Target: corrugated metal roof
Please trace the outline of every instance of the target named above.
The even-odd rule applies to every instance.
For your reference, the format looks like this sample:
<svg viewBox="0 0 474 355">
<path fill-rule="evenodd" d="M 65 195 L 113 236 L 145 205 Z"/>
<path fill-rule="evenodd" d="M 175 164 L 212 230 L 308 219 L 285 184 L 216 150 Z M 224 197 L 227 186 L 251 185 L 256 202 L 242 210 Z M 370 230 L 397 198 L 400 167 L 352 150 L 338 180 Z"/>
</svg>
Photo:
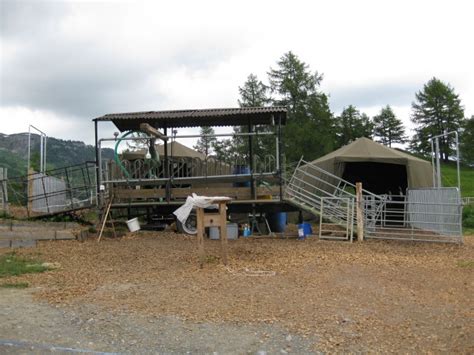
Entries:
<svg viewBox="0 0 474 355">
<path fill-rule="evenodd" d="M 124 113 L 108 114 L 94 119 L 94 121 L 112 121 L 120 131 L 134 130 L 138 130 L 141 123 L 148 123 L 156 128 L 173 127 L 227 126 L 241 126 L 250 124 L 255 125 L 259 124 L 268 125 L 275 123 L 280 119 L 283 126 L 286 122 L 286 116 L 287 110 L 283 107 L 247 107 L 243 108 L 232 108 L 210 109 L 163 111 L 155 111 Z"/>
</svg>

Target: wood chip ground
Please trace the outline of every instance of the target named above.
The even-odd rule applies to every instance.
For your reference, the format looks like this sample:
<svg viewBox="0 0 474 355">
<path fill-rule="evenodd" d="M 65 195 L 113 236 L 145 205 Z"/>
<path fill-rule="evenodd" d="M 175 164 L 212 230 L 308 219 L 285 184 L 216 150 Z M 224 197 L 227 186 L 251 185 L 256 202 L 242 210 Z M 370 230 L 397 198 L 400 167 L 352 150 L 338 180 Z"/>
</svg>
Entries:
<svg viewBox="0 0 474 355">
<path fill-rule="evenodd" d="M 46 262 L 56 263 L 61 267 L 42 274 L 33 274 L 16 277 L 15 281 L 26 281 L 39 289 L 35 296 L 55 304 L 91 303 L 112 311 L 117 310 L 153 315 L 174 315 L 194 321 L 234 322 L 255 323 L 260 322 L 275 323 L 304 335 L 316 336 L 315 350 L 349 352 L 414 352 L 474 353 L 474 237 L 466 237 L 464 245 L 399 242 L 376 242 L 352 243 L 322 241 L 312 238 L 302 241 L 291 239 L 241 239 L 229 242 L 229 264 L 227 268 L 219 262 L 219 242 L 206 240 L 207 261 L 203 269 L 199 269 L 195 238 L 167 232 L 142 232 L 117 240 L 105 239 L 98 243 L 92 240 L 82 243 L 75 241 L 40 242 L 37 248 L 18 252 L 40 258 Z M 0 248 L 0 253 L 9 252 Z"/>
</svg>

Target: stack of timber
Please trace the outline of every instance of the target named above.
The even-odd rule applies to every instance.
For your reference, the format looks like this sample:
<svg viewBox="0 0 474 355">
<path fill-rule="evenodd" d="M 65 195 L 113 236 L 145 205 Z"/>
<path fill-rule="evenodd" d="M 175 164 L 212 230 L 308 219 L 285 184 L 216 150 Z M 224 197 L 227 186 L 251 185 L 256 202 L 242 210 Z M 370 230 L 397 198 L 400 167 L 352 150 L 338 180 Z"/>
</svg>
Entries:
<svg viewBox="0 0 474 355">
<path fill-rule="evenodd" d="M 38 222 L 11 220 L 2 220 L 0 223 L 0 248 L 1 248 L 35 247 L 38 241 L 45 240 L 68 240 L 75 239 L 81 228 L 79 224 L 71 222 Z"/>
</svg>

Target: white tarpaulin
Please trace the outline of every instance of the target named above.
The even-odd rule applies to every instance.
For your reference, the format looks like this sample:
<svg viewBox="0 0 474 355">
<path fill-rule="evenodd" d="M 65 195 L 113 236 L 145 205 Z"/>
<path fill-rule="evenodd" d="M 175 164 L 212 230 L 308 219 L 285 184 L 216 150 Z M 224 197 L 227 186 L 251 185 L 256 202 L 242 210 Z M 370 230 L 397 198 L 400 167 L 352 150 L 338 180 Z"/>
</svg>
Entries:
<svg viewBox="0 0 474 355">
<path fill-rule="evenodd" d="M 192 196 L 188 196 L 185 203 L 180 207 L 176 210 L 173 213 L 181 223 L 185 223 L 189 215 L 194 207 L 205 208 L 213 208 L 217 209 L 218 207 L 216 203 L 224 201 L 229 201 L 232 199 L 228 197 L 218 196 L 211 197 L 205 196 L 199 196 L 194 193 L 193 192 Z"/>
</svg>

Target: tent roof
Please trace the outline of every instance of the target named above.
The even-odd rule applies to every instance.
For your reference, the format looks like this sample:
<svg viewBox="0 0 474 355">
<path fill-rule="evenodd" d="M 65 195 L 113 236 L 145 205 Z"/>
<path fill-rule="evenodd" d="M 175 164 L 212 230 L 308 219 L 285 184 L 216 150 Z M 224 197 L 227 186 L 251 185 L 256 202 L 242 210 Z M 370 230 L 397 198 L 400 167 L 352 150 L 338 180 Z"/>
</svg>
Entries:
<svg viewBox="0 0 474 355">
<path fill-rule="evenodd" d="M 430 165 L 430 163 L 424 160 L 398 150 L 387 147 L 362 136 L 353 142 L 317 159 L 313 163 L 322 162 L 333 159 L 337 162 L 366 162 L 370 161 L 375 162 L 381 162 L 399 164 L 407 163 L 408 161 L 422 163 Z"/>
<path fill-rule="evenodd" d="M 364 163 L 368 162 L 377 163 L 396 164 L 406 166 L 407 173 L 408 187 L 413 188 L 432 187 L 432 171 L 431 163 L 398 150 L 390 148 L 364 137 L 358 139 L 351 143 L 312 162 L 312 163 L 329 172 L 337 176 L 342 177 L 344 173 L 346 163 Z M 381 171 L 379 176 L 383 176 L 383 171 Z"/>
<path fill-rule="evenodd" d="M 188 147 L 178 142 L 174 141 L 174 142 L 167 143 L 168 147 L 168 155 L 171 156 L 171 152 L 174 157 L 186 157 L 199 158 L 203 160 L 206 158 L 205 154 Z M 157 152 L 160 156 L 164 156 L 164 144 L 156 145 Z"/>
</svg>

